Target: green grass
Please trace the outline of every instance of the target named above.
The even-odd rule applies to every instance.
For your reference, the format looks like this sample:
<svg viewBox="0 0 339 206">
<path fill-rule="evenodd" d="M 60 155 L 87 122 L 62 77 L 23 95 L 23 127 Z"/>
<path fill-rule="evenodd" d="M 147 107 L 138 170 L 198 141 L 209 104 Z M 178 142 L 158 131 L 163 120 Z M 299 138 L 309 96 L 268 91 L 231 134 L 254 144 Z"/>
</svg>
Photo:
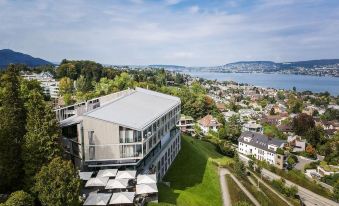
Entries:
<svg viewBox="0 0 339 206">
<path fill-rule="evenodd" d="M 264 178 L 263 179 L 261 179 L 269 185 L 277 192 L 284 196 L 290 203 L 296 206 L 299 206 L 300 205 L 299 200 L 296 199 L 291 197 L 287 197 L 286 195 L 282 194 L 275 188 L 274 187 L 272 184 L 272 182 Z M 269 189 L 262 184 L 260 185 L 261 189 L 263 187 L 267 188 L 267 190 Z"/>
<path fill-rule="evenodd" d="M 245 201 L 252 205 L 251 201 L 250 200 L 247 196 L 238 186 L 230 176 L 231 175 L 225 175 L 228 188 L 230 195 L 230 197 L 232 205 L 240 201 Z"/>
<path fill-rule="evenodd" d="M 218 153 L 215 146 L 211 143 L 198 140 L 188 136 L 182 135 L 182 148 L 163 180 L 165 182 L 170 182 L 170 187 L 163 184 L 159 184 L 159 201 L 158 205 L 181 205 L 186 206 L 195 205 L 199 206 L 200 205 L 204 206 L 209 205 L 222 205 L 221 192 L 218 173 L 216 164 L 227 164 L 233 161 L 233 160 Z"/>
</svg>

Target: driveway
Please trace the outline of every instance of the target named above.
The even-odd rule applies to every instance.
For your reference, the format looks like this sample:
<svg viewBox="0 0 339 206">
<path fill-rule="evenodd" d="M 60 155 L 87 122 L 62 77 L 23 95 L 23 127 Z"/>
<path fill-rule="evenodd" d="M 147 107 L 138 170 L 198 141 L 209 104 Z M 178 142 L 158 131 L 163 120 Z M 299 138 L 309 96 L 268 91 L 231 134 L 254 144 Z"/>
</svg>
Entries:
<svg viewBox="0 0 339 206">
<path fill-rule="evenodd" d="M 315 162 L 319 160 L 321 161 L 325 158 L 323 156 L 317 155 L 317 160 L 308 159 L 308 158 L 301 156 L 297 156 L 299 162 L 296 164 L 294 168 L 299 170 L 302 171 L 304 170 L 304 166 L 307 164 L 312 163 L 310 162 Z"/>
</svg>

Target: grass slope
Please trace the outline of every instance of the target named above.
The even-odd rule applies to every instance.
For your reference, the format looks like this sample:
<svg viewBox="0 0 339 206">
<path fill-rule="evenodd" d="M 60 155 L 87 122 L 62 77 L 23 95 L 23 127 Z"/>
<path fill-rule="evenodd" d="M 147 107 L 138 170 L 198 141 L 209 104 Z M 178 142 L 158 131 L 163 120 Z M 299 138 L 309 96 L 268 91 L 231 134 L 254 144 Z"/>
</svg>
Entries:
<svg viewBox="0 0 339 206">
<path fill-rule="evenodd" d="M 230 195 L 230 197 L 232 205 L 233 205 L 240 201 L 244 201 L 251 205 L 252 205 L 252 203 L 245 193 L 242 191 L 230 176 L 231 175 L 225 175 L 228 188 Z"/>
<path fill-rule="evenodd" d="M 167 173 L 163 181 L 170 182 L 171 188 L 163 184 L 159 184 L 159 205 L 179 205 L 188 206 L 192 205 L 201 206 L 211 205 L 215 206 L 222 205 L 222 201 L 220 187 L 218 172 L 215 163 L 222 164 L 228 164 L 232 159 L 223 156 L 216 151 L 216 147 L 210 143 L 195 139 L 191 137 L 183 135 L 182 138 L 182 148 L 176 159 Z"/>
</svg>

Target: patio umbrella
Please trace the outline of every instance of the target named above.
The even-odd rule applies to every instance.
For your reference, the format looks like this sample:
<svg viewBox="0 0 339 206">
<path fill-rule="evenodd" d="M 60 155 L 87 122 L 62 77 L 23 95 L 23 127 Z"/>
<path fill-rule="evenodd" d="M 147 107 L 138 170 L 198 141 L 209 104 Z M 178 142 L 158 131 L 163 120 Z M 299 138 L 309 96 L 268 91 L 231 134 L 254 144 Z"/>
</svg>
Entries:
<svg viewBox="0 0 339 206">
<path fill-rule="evenodd" d="M 91 178 L 86 182 L 85 187 L 105 187 L 109 179 L 109 177 L 94 177 L 96 178 Z"/>
<path fill-rule="evenodd" d="M 136 186 L 136 194 L 143 194 L 152 193 L 156 193 L 158 192 L 157 185 L 155 184 L 139 184 L 137 185 Z"/>
<path fill-rule="evenodd" d="M 102 170 L 99 170 L 98 175 L 97 173 L 97 177 L 115 177 L 118 171 L 117 169 L 106 169 Z"/>
<path fill-rule="evenodd" d="M 81 180 L 85 180 L 86 181 L 90 179 L 93 173 L 94 172 L 80 172 L 79 170 L 79 175 Z"/>
<path fill-rule="evenodd" d="M 107 205 L 109 200 L 112 195 L 112 193 L 90 193 L 85 202 L 83 205 L 85 206 L 101 205 Z"/>
<path fill-rule="evenodd" d="M 137 178 L 137 184 L 155 184 L 157 182 L 156 178 L 156 174 L 148 174 L 144 175 L 138 175 Z"/>
<path fill-rule="evenodd" d="M 105 188 L 106 189 L 122 189 L 127 188 L 128 184 L 128 181 L 130 180 L 126 179 L 113 179 L 109 180 Z"/>
<path fill-rule="evenodd" d="M 109 202 L 110 205 L 119 204 L 129 204 L 133 203 L 135 195 L 135 193 L 133 192 L 121 192 L 119 193 L 114 193 L 110 201 Z"/>
<path fill-rule="evenodd" d="M 117 176 L 116 174 L 116 179 L 134 179 L 136 175 L 136 171 L 134 170 L 127 170 L 125 171 L 118 171 Z"/>
</svg>

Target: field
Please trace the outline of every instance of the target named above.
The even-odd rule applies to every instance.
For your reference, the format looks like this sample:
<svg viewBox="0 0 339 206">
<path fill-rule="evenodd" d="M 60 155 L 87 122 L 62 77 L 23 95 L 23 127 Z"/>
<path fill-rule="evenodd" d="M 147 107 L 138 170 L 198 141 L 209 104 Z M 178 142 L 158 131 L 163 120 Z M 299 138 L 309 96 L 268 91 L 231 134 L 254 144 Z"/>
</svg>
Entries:
<svg viewBox="0 0 339 206">
<path fill-rule="evenodd" d="M 222 201 L 220 187 L 218 172 L 216 164 L 222 164 L 224 165 L 229 163 L 233 160 L 218 153 L 215 146 L 211 143 L 192 138 L 193 137 L 182 135 L 182 148 L 173 164 L 167 173 L 163 181 L 170 183 L 170 188 L 164 184 L 159 184 L 159 204 L 149 204 L 152 205 L 177 205 L 188 206 L 192 205 L 203 206 L 211 205 L 215 206 L 222 205 Z"/>
</svg>

